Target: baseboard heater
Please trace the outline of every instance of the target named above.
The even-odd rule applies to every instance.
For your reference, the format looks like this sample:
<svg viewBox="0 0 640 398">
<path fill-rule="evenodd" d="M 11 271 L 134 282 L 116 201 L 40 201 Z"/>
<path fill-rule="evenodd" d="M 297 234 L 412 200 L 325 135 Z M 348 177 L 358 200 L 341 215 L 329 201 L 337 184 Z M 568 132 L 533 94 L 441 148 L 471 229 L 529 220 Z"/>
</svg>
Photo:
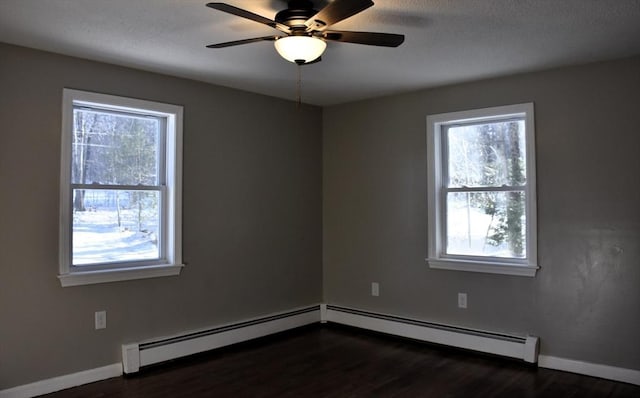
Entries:
<svg viewBox="0 0 640 398">
<path fill-rule="evenodd" d="M 141 367 L 206 351 L 291 329 L 309 324 L 316 323 L 320 320 L 320 307 L 316 305 L 308 307 L 253 319 L 169 337 L 161 338 L 140 343 L 126 344 L 122 346 L 123 370 L 128 374 L 138 372 Z"/>
<path fill-rule="evenodd" d="M 419 320 L 331 305 L 321 304 L 235 323 L 229 324 L 169 337 L 165 337 L 139 343 L 126 344 L 122 346 L 123 370 L 128 374 L 137 372 L 142 367 L 230 345 L 321 321 L 341 324 L 408 338 L 519 359 L 532 363 L 537 363 L 539 338 L 532 336 L 525 337 L 463 328 L 427 322 Z"/>
<path fill-rule="evenodd" d="M 531 336 L 526 337 L 476 330 L 433 323 L 407 318 L 370 312 L 332 305 L 323 305 L 321 307 L 321 321 L 326 322 L 333 322 L 413 339 L 471 350 L 519 359 L 532 363 L 536 363 L 538 358 L 539 337 Z"/>
</svg>

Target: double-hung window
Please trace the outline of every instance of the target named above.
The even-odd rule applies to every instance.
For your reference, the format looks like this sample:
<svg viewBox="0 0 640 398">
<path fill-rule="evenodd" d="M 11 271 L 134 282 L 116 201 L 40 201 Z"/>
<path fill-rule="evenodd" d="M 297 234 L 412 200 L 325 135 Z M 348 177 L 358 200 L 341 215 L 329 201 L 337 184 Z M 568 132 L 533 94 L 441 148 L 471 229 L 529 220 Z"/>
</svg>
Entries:
<svg viewBox="0 0 640 398">
<path fill-rule="evenodd" d="M 428 264 L 432 268 L 529 276 L 534 276 L 538 268 L 536 248 L 536 208 L 533 103 L 514 105 L 433 115 L 427 116 L 428 183 L 429 218 L 428 223 Z"/>
<path fill-rule="evenodd" d="M 181 184 L 182 108 L 174 105 L 74 90 L 64 89 L 61 166 L 60 280 L 63 286 L 117 281 L 179 274 L 181 266 Z"/>
</svg>

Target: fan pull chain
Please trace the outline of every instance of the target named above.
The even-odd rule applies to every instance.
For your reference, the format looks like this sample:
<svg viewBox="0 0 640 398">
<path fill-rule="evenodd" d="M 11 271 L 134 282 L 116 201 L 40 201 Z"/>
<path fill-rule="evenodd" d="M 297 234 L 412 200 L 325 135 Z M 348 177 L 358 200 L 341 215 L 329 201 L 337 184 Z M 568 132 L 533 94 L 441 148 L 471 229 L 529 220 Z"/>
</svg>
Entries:
<svg viewBox="0 0 640 398">
<path fill-rule="evenodd" d="M 301 92 L 302 88 L 301 69 L 301 65 L 298 64 L 297 67 L 297 85 L 296 83 L 297 89 L 297 104 L 298 108 L 300 108 L 302 104 L 302 99 Z"/>
</svg>

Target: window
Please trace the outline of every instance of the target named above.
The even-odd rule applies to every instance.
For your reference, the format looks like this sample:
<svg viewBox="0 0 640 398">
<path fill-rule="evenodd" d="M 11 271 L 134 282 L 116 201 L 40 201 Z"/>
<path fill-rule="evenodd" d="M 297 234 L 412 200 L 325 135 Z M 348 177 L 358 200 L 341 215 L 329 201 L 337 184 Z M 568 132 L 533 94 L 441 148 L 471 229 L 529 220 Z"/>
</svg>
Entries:
<svg viewBox="0 0 640 398">
<path fill-rule="evenodd" d="M 429 159 L 428 176 L 429 221 L 428 264 L 432 268 L 529 276 L 535 276 L 537 268 L 536 229 L 536 207 L 533 103 L 433 115 L 427 117 L 427 138 Z"/>
<path fill-rule="evenodd" d="M 61 173 L 60 274 L 61 286 L 68 286 L 180 274 L 181 267 L 181 182 L 182 108 L 178 106 L 74 90 L 63 89 L 63 102 Z"/>
</svg>

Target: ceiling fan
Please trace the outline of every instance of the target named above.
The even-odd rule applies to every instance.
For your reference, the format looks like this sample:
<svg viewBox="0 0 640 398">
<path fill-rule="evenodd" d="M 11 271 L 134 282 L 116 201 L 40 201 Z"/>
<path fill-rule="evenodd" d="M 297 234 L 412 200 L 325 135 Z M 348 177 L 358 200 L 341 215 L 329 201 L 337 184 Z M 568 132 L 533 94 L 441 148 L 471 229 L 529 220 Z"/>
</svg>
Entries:
<svg viewBox="0 0 640 398">
<path fill-rule="evenodd" d="M 313 8 L 313 3 L 309 0 L 289 0 L 287 8 L 277 13 L 273 20 L 240 8 L 224 3 L 215 2 L 206 4 L 208 7 L 254 21 L 276 29 L 286 35 L 273 35 L 208 45 L 207 48 L 222 48 L 264 41 L 273 41 L 276 49 L 283 58 L 299 65 L 304 65 L 319 62 L 322 54 L 326 48 L 326 41 L 332 41 L 388 47 L 396 47 L 404 43 L 404 35 L 387 33 L 328 30 L 330 26 L 354 15 L 374 5 L 372 0 L 334 0 L 319 11 Z"/>
</svg>

